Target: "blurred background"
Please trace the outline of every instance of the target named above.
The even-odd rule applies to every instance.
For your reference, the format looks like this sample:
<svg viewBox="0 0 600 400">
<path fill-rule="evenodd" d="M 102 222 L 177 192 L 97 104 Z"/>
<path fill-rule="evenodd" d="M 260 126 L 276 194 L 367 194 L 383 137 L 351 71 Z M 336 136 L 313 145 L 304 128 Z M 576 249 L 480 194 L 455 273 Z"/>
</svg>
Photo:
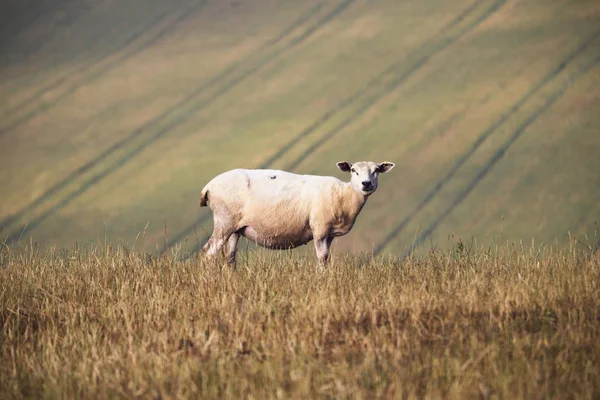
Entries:
<svg viewBox="0 0 600 400">
<path fill-rule="evenodd" d="M 212 229 L 210 209 L 199 207 L 200 190 L 214 175 L 233 168 L 277 168 L 305 174 L 333 175 L 348 180 L 334 165 L 339 160 L 394 161 L 397 168 L 381 177 L 378 192 L 370 198 L 351 233 L 336 241 L 335 249 L 399 254 L 414 245 L 448 247 L 462 241 L 566 243 L 569 232 L 594 247 L 600 214 L 600 1 L 459 0 L 455 1 L 345 0 L 314 1 L 236 0 L 4 0 L 0 6 L 0 221 L 2 239 L 9 243 L 32 239 L 40 244 L 71 247 L 76 243 L 125 240 L 149 251 L 181 244 L 186 251 L 205 241 Z"/>
</svg>

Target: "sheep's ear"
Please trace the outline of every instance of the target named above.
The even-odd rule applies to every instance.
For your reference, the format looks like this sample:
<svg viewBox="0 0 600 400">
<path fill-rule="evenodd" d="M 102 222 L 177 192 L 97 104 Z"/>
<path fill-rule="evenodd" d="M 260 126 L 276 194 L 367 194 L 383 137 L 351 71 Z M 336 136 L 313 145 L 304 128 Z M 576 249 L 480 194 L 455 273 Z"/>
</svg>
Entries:
<svg viewBox="0 0 600 400">
<path fill-rule="evenodd" d="M 385 173 L 389 171 L 394 168 L 395 164 L 391 162 L 383 162 L 379 164 L 377 169 L 379 173 Z"/>
<path fill-rule="evenodd" d="M 349 172 L 351 171 L 352 163 L 347 162 L 343 161 L 345 162 L 339 162 L 336 164 L 339 169 L 344 172 Z"/>
</svg>

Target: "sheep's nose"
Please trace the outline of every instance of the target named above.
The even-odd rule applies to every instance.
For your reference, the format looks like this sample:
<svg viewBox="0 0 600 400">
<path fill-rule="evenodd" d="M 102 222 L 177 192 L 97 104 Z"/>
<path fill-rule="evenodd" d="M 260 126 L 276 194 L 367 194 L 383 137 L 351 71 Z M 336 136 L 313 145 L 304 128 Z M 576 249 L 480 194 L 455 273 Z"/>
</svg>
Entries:
<svg viewBox="0 0 600 400">
<path fill-rule="evenodd" d="M 372 183 L 369 181 L 363 181 L 362 184 L 364 188 L 368 188 L 372 187 Z"/>
</svg>

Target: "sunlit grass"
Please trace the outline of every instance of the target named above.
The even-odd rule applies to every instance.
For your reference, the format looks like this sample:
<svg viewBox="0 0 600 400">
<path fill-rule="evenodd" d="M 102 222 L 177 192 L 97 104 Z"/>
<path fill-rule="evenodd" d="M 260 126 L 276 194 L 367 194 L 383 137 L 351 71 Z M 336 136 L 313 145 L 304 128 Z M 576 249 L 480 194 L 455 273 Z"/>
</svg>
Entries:
<svg viewBox="0 0 600 400">
<path fill-rule="evenodd" d="M 0 258 L 0 397 L 62 397 L 71 398 L 158 397 L 261 398 L 284 397 L 352 397 L 517 398 L 598 398 L 600 391 L 600 259 L 598 253 L 514 246 L 479 248 L 459 244 L 450 252 L 433 251 L 404 260 L 363 255 L 337 255 L 328 270 L 317 271 L 313 257 L 283 252 L 252 251 L 240 256 L 236 271 L 223 264 L 206 265 L 200 260 L 179 261 L 171 255 L 157 257 L 111 245 L 69 250 L 2 247 Z"/>
</svg>

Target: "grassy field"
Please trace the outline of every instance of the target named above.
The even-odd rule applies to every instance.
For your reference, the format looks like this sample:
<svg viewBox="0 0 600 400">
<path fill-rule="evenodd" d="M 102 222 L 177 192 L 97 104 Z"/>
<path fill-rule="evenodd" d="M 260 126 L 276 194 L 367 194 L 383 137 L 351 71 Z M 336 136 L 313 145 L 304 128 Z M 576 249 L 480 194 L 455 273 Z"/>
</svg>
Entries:
<svg viewBox="0 0 600 400">
<path fill-rule="evenodd" d="M 600 270 L 598 221 L 600 214 L 600 3 L 593 0 L 428 0 L 418 1 L 376 0 L 127 0 L 6 0 L 0 6 L 0 398 L 188 398 L 360 398 L 383 397 L 436 398 L 600 398 Z M 192 251 L 206 239 L 212 228 L 210 211 L 198 208 L 201 188 L 216 174 L 234 168 L 279 168 L 301 173 L 343 176 L 334 165 L 338 160 L 394 161 L 397 167 L 383 177 L 350 234 L 335 241 L 333 264 L 323 272 L 315 271 L 313 245 L 291 252 L 256 251 L 244 242 L 237 269 L 203 263 Z"/>
<path fill-rule="evenodd" d="M 396 254 L 416 244 L 433 242 L 444 248 L 452 247 L 449 235 L 488 241 L 565 242 L 569 231 L 577 237 L 594 236 L 600 216 L 600 157 L 600 112 L 600 7 L 598 1 L 554 1 L 480 0 L 399 2 L 391 0 L 267 1 L 161 0 L 45 1 L 34 4 L 13 0 L 3 3 L 0 54 L 0 229 L 5 243 L 26 242 L 30 236 L 40 244 L 72 247 L 75 242 L 132 239 L 147 225 L 147 251 L 167 243 L 194 249 L 197 234 L 203 241 L 212 228 L 208 209 L 198 209 L 199 190 L 216 174 L 235 167 L 272 167 L 345 178 L 334 165 L 339 159 L 396 161 L 396 170 L 382 179 L 379 192 L 370 199 L 351 234 L 339 240 L 338 249 Z"/>
<path fill-rule="evenodd" d="M 240 258 L 236 271 L 223 264 L 205 265 L 199 260 L 178 261 L 176 255 L 152 256 L 116 244 L 68 251 L 32 246 L 22 249 L 0 247 L 0 398 L 251 398 L 561 398 L 597 399 L 600 395 L 600 258 L 575 241 L 565 250 L 523 246 L 485 247 L 458 242 L 452 250 L 421 253 L 407 259 L 338 253 L 328 269 L 316 272 L 314 258 L 282 252 L 249 252 Z"/>
</svg>

